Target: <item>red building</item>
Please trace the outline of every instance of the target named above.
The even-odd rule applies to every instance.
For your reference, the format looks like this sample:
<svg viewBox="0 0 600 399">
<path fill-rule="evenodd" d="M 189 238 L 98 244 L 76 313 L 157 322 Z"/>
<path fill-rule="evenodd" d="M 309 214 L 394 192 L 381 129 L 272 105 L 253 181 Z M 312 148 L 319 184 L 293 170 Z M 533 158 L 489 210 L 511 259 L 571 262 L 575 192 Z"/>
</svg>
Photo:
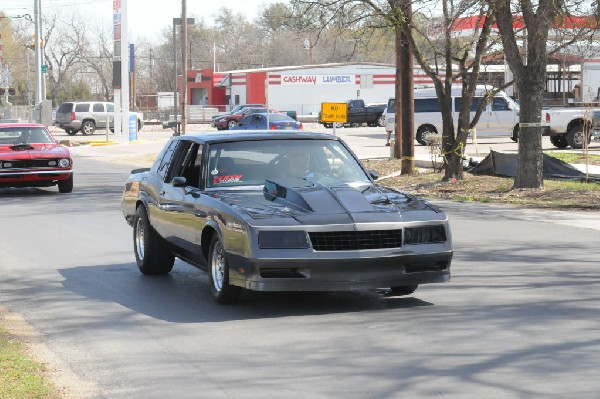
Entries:
<svg viewBox="0 0 600 399">
<path fill-rule="evenodd" d="M 218 107 L 220 111 L 225 111 L 225 105 L 229 102 L 226 98 L 225 87 L 216 87 L 220 81 L 225 75 L 224 73 L 215 72 L 211 69 L 204 69 L 200 70 L 187 70 L 187 103 L 191 105 L 208 105 Z M 181 88 L 181 77 L 178 82 Z"/>
</svg>

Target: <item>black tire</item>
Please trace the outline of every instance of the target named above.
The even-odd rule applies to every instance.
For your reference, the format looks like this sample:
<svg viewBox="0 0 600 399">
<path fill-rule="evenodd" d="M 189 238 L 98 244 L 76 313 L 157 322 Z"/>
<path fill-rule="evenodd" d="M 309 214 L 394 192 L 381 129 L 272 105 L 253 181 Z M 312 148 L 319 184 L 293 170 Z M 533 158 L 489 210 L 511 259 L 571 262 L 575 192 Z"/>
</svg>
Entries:
<svg viewBox="0 0 600 399">
<path fill-rule="evenodd" d="M 584 146 L 586 138 L 589 145 L 591 138 L 589 131 L 584 133 L 584 128 L 581 124 L 576 126 L 574 126 L 567 132 L 566 139 L 569 145 L 574 149 L 582 149 Z"/>
<path fill-rule="evenodd" d="M 324 127 L 327 129 L 333 128 L 333 124 L 331 123 L 323 123 Z"/>
<path fill-rule="evenodd" d="M 164 241 L 151 226 L 148 218 L 146 210 L 143 206 L 139 206 L 136 211 L 133 227 L 133 233 L 134 251 L 137 265 L 141 273 L 145 275 L 154 275 L 167 274 L 172 270 L 174 262 L 174 256 L 168 249 Z"/>
<path fill-rule="evenodd" d="M 567 141 L 566 137 L 563 135 L 557 135 L 553 136 L 550 136 L 550 142 L 557 148 L 562 149 L 568 147 L 569 143 Z"/>
<path fill-rule="evenodd" d="M 68 135 L 72 136 L 77 134 L 77 130 L 71 129 L 65 129 L 65 131 Z"/>
<path fill-rule="evenodd" d="M 71 193 L 73 189 L 73 174 L 71 174 L 68 179 L 64 180 L 59 180 L 58 183 L 58 189 L 60 193 Z"/>
<path fill-rule="evenodd" d="M 229 284 L 229 269 L 224 248 L 217 234 L 212 237 L 209 249 L 208 264 L 208 276 L 211 292 L 216 302 L 220 304 L 229 304 L 239 302 L 242 290 L 242 287 L 233 286 Z"/>
<path fill-rule="evenodd" d="M 377 126 L 382 127 L 386 126 L 385 125 L 385 116 L 386 115 L 382 114 L 377 118 Z"/>
<path fill-rule="evenodd" d="M 141 131 L 142 127 L 143 127 L 142 122 L 143 121 L 138 120 L 138 132 Z"/>
<path fill-rule="evenodd" d="M 228 125 L 228 128 L 230 128 L 234 127 L 238 125 L 238 122 L 234 120 L 230 120 L 227 125 Z"/>
<path fill-rule="evenodd" d="M 520 128 L 517 124 L 513 130 L 512 137 L 511 135 L 511 140 L 515 142 L 515 143 L 519 141 L 518 140 L 520 135 Z"/>
<path fill-rule="evenodd" d="M 409 295 L 415 292 L 415 291 L 418 287 L 418 285 L 409 285 L 407 286 L 400 286 L 390 287 L 392 297 L 393 296 L 404 296 Z"/>
<path fill-rule="evenodd" d="M 93 121 L 84 121 L 81 127 L 81 131 L 83 135 L 93 135 L 96 129 L 96 127 Z"/>
<path fill-rule="evenodd" d="M 424 126 L 421 126 L 417 131 L 415 139 L 419 144 L 424 146 L 428 145 L 428 143 L 425 139 L 426 136 L 432 133 L 437 134 L 437 131 L 431 126 L 426 126 L 428 125 Z"/>
</svg>

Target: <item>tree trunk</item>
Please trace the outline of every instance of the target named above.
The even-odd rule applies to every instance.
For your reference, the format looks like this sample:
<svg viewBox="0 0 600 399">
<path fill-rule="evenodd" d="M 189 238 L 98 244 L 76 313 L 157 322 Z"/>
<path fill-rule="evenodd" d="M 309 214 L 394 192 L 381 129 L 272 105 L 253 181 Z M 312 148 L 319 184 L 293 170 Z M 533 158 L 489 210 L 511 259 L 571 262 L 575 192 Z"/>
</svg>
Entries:
<svg viewBox="0 0 600 399">
<path fill-rule="evenodd" d="M 542 107 L 543 91 L 535 87 L 536 83 L 533 79 L 529 80 L 525 79 L 518 88 L 523 93 L 530 93 L 527 97 L 527 101 L 522 102 L 520 113 L 520 130 L 518 152 L 518 169 L 513 188 L 539 188 L 543 186 L 543 159 L 541 139 L 541 112 Z"/>
</svg>

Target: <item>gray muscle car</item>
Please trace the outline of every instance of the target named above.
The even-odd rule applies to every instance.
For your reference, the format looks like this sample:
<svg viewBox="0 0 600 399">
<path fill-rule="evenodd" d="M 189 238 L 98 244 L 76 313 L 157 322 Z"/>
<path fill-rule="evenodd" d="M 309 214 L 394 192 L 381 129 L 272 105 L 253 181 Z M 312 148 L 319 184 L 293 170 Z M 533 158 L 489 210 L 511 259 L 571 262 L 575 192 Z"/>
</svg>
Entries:
<svg viewBox="0 0 600 399">
<path fill-rule="evenodd" d="M 390 295 L 407 295 L 413 293 L 419 284 L 445 282 L 450 279 L 450 266 L 453 253 L 449 226 L 446 214 L 425 201 L 376 184 L 377 172 L 365 170 L 357 158 L 341 139 L 332 135 L 299 131 L 209 132 L 173 137 L 166 145 L 151 168 L 132 171 L 125 185 L 122 198 L 122 211 L 128 223 L 133 226 L 133 244 L 137 264 L 142 274 L 165 274 L 171 271 L 176 257 L 207 271 L 213 296 L 218 303 L 237 302 L 243 289 L 262 291 L 339 291 L 379 289 Z"/>
</svg>

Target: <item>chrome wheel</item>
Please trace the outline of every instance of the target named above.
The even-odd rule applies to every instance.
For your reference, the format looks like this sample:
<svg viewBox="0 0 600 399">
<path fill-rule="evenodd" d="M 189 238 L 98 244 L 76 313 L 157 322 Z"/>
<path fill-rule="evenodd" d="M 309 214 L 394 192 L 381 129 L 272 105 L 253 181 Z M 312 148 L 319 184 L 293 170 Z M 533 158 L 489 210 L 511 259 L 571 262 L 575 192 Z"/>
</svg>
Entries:
<svg viewBox="0 0 600 399">
<path fill-rule="evenodd" d="M 139 218 L 136 223 L 135 232 L 135 249 L 137 256 L 140 261 L 143 261 L 145 253 L 144 238 L 145 230 L 143 224 Z"/>
<path fill-rule="evenodd" d="M 225 263 L 224 250 L 222 245 L 220 241 L 217 241 L 214 246 L 213 251 L 213 255 L 211 261 L 211 270 L 213 286 L 214 290 L 218 292 L 222 291 L 225 274 Z"/>
</svg>

